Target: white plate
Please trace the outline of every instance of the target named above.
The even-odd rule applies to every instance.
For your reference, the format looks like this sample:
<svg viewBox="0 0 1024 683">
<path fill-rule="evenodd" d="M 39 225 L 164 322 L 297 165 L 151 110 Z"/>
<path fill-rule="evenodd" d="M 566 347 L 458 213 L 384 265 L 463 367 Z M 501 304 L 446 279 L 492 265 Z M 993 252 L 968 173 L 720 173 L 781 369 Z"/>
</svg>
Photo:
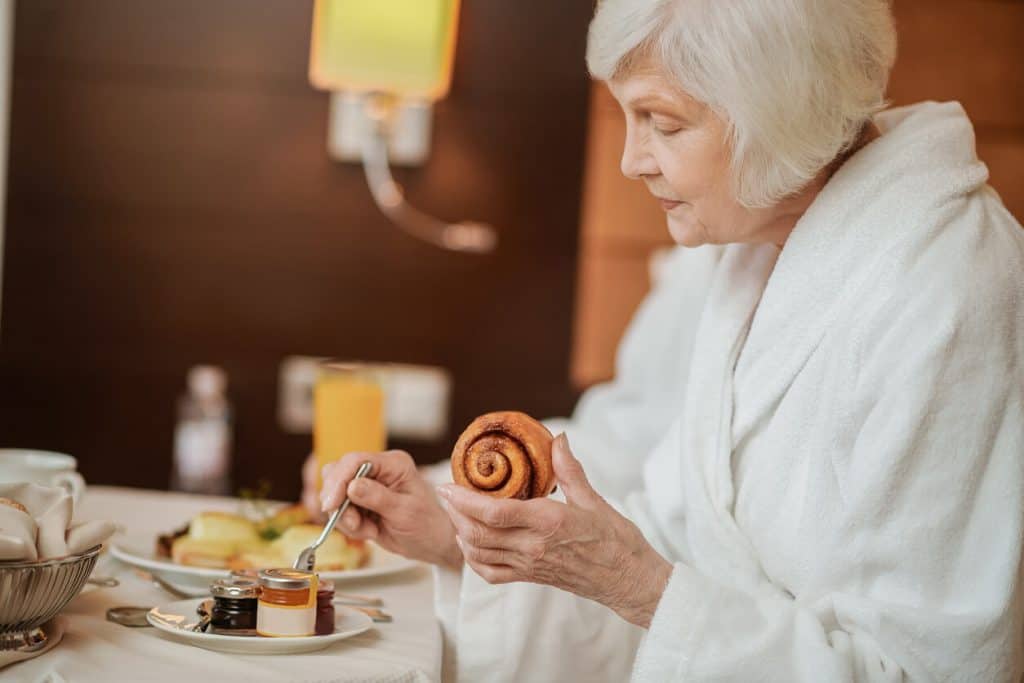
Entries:
<svg viewBox="0 0 1024 683">
<path fill-rule="evenodd" d="M 189 599 L 175 602 L 152 608 L 146 616 L 149 623 L 179 641 L 206 649 L 235 654 L 280 654 L 310 652 L 322 649 L 335 642 L 363 633 L 374 625 L 372 620 L 364 614 L 344 607 L 336 607 L 335 630 L 333 634 L 304 637 L 285 637 L 277 638 L 257 636 L 236 636 L 190 631 L 199 619 L 196 609 L 203 599 Z"/>
<path fill-rule="evenodd" d="M 167 558 L 156 557 L 154 550 L 155 535 L 120 534 L 109 542 L 111 555 L 130 565 L 156 573 L 166 580 L 190 594 L 207 595 L 209 583 L 214 579 L 227 576 L 230 570 L 204 567 L 196 567 L 178 564 Z M 358 569 L 326 571 L 317 572 L 322 577 L 336 582 L 371 578 L 392 575 L 419 566 L 418 562 L 401 557 L 372 544 L 371 555 L 367 565 Z"/>
</svg>

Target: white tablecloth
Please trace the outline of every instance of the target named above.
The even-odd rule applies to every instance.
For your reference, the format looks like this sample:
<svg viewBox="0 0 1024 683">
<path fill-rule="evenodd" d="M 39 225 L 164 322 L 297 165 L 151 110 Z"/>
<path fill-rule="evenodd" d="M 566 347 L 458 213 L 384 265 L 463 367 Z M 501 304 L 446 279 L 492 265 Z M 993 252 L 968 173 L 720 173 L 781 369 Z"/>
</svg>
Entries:
<svg viewBox="0 0 1024 683">
<path fill-rule="evenodd" d="M 104 620 L 107 608 L 122 605 L 149 606 L 178 599 L 138 577 L 133 570 L 106 554 L 100 558 L 93 576 L 114 575 L 122 583 L 116 588 L 87 587 L 63 612 L 66 627 L 62 641 L 55 648 L 36 658 L 0 668 L 0 681 L 43 683 L 104 683 L 121 681 L 249 683 L 291 681 L 318 682 L 380 681 L 397 683 L 439 681 L 441 676 L 442 645 L 440 628 L 433 614 L 432 582 L 429 570 L 423 567 L 389 577 L 336 584 L 339 591 L 380 595 L 395 622 L 377 624 L 369 632 L 334 644 L 317 653 L 270 656 L 224 654 L 174 642 L 152 628 L 128 628 Z M 90 485 L 75 516 L 79 519 L 111 519 L 133 531 L 164 532 L 174 529 L 201 510 L 237 510 L 236 500 Z"/>
</svg>

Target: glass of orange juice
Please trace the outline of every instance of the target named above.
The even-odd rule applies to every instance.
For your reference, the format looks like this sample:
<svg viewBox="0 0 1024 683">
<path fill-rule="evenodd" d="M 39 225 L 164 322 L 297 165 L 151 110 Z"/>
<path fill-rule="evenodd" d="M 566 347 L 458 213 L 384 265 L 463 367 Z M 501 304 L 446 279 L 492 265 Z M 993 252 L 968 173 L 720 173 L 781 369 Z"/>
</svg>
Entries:
<svg viewBox="0 0 1024 683">
<path fill-rule="evenodd" d="M 386 428 L 384 416 L 384 391 L 377 372 L 372 365 L 352 362 L 328 361 L 321 364 L 314 390 L 313 448 L 318 464 L 318 489 L 322 487 L 322 469 L 326 464 L 336 462 L 350 452 L 383 451 L 386 444 Z"/>
</svg>

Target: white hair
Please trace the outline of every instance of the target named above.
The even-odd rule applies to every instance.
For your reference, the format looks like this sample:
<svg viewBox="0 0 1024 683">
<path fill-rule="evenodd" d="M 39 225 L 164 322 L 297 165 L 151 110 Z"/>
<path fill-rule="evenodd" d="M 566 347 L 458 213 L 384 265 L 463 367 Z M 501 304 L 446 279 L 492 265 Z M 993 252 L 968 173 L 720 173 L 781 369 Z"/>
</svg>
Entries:
<svg viewBox="0 0 1024 683">
<path fill-rule="evenodd" d="M 684 93 L 707 105 L 728 124 L 735 197 L 746 207 L 767 207 L 800 190 L 853 143 L 872 115 L 885 107 L 884 95 L 896 52 L 896 36 L 889 0 L 601 0 L 590 26 L 587 59 L 591 75 L 605 81 L 628 75 L 641 59 L 649 56 Z"/>
</svg>

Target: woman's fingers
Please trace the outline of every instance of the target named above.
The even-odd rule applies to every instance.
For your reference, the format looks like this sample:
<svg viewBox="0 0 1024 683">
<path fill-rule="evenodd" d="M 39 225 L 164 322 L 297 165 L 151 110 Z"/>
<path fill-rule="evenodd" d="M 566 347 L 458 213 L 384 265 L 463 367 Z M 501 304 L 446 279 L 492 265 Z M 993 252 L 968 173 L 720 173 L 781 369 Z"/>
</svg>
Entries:
<svg viewBox="0 0 1024 683">
<path fill-rule="evenodd" d="M 348 457 L 336 462 L 325 465 L 322 471 L 323 485 L 320 495 L 322 510 L 327 511 L 337 508 L 345 497 L 345 492 L 348 486 L 360 464 L 365 461 L 373 462 L 370 453 L 365 456 L 360 458 Z"/>
<path fill-rule="evenodd" d="M 449 484 L 437 488 L 438 492 L 449 503 L 450 507 L 456 509 L 465 516 L 470 517 L 490 527 L 503 528 L 512 528 L 530 526 L 532 522 L 531 503 L 526 501 L 493 498 L 456 485 Z"/>
<path fill-rule="evenodd" d="M 461 513 L 457 509 L 450 507 L 447 512 L 456 531 L 457 540 L 472 547 L 489 548 L 518 549 L 523 543 L 524 530 L 487 527 L 478 521 Z"/>
<path fill-rule="evenodd" d="M 486 564 L 467 559 L 466 562 L 478 575 L 490 584 L 500 584 L 516 582 L 521 580 L 519 574 L 514 568 L 507 566 Z"/>
<path fill-rule="evenodd" d="M 354 505 L 377 513 L 383 517 L 389 517 L 403 506 L 402 496 L 385 485 L 372 479 L 364 478 L 351 481 L 347 488 L 348 497 Z"/>
<path fill-rule="evenodd" d="M 340 529 L 349 537 L 367 540 L 376 540 L 380 533 L 379 527 L 376 521 L 368 515 L 350 507 L 342 516 L 339 522 Z"/>
<path fill-rule="evenodd" d="M 321 493 L 321 503 L 324 510 L 332 510 L 338 507 L 344 499 L 350 482 L 362 463 L 370 463 L 371 468 L 367 478 L 389 483 L 397 481 L 408 474 L 407 470 L 411 469 L 415 470 L 416 466 L 409 454 L 398 451 L 386 451 L 382 453 L 350 453 L 337 462 L 324 466 L 324 487 Z"/>
<path fill-rule="evenodd" d="M 600 499 L 599 495 L 594 491 L 587 478 L 581 463 L 576 459 L 571 450 L 567 437 L 564 432 L 553 440 L 552 449 L 552 463 L 558 484 L 562 489 L 568 502 L 589 508 Z"/>
<path fill-rule="evenodd" d="M 500 565 L 509 567 L 521 570 L 520 563 L 520 558 L 518 554 L 511 551 L 499 548 L 489 548 L 473 546 L 460 541 L 459 546 L 462 551 L 464 559 L 468 562 L 472 562 L 477 564 Z M 521 571 L 517 571 L 520 575 Z"/>
</svg>

